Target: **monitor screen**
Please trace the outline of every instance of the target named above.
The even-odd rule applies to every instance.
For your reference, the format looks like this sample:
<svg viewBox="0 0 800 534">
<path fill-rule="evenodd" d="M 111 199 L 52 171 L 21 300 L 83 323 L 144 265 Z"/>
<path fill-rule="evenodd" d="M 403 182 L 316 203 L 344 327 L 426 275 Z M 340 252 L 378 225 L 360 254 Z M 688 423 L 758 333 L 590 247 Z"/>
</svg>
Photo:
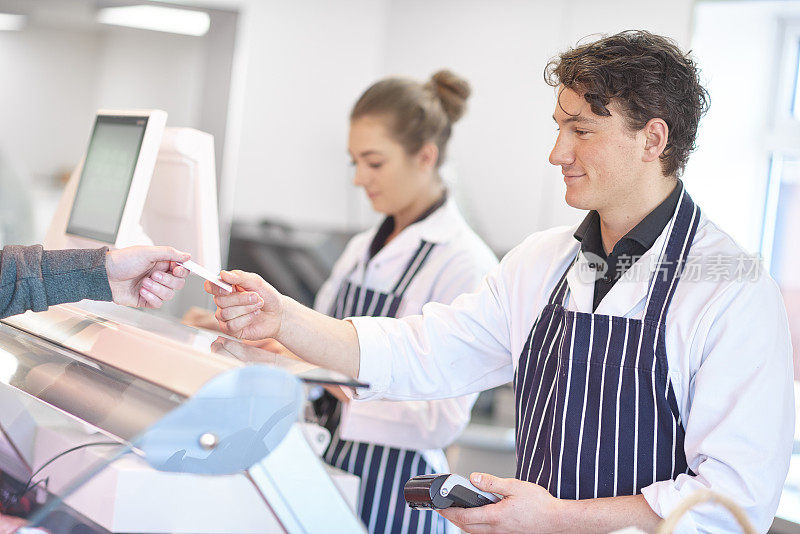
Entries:
<svg viewBox="0 0 800 534">
<path fill-rule="evenodd" d="M 87 152 L 67 227 L 67 233 L 113 244 L 116 239 L 138 158 L 148 118 L 140 116 L 118 116 L 98 115 Z"/>
</svg>

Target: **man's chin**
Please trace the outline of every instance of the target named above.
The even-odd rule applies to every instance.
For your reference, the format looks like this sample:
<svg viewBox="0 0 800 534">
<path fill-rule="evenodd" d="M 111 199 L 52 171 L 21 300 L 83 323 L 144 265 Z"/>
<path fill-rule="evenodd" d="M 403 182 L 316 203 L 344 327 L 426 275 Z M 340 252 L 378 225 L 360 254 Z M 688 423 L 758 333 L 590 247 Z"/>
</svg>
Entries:
<svg viewBox="0 0 800 534">
<path fill-rule="evenodd" d="M 589 210 L 594 209 L 591 200 L 586 198 L 586 196 L 579 191 L 568 187 L 565 196 L 565 202 L 571 207 L 581 210 Z"/>
</svg>

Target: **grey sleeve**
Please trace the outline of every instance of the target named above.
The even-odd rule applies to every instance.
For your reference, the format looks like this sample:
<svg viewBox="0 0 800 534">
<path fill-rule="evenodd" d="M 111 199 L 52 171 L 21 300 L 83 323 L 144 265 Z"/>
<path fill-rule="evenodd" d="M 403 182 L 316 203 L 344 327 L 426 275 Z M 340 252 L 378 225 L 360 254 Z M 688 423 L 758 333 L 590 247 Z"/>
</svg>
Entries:
<svg viewBox="0 0 800 534">
<path fill-rule="evenodd" d="M 76 249 L 45 251 L 41 245 L 29 246 L 5 246 L 0 253 L 0 318 L 24 312 L 28 310 L 43 311 L 52 305 L 86 299 L 111 301 L 112 297 L 105 267 L 106 248 L 96 249 Z"/>
</svg>

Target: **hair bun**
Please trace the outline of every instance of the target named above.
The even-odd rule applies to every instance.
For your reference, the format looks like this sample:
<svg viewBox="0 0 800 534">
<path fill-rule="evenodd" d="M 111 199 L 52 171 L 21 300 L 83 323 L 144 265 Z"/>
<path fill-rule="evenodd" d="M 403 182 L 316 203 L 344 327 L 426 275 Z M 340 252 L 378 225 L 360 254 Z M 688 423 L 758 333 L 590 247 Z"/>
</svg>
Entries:
<svg viewBox="0 0 800 534">
<path fill-rule="evenodd" d="M 434 90 L 441 102 L 444 110 L 452 124 L 462 117 L 466 110 L 466 102 L 471 94 L 471 87 L 467 81 L 451 71 L 445 69 L 434 73 L 426 86 Z"/>
</svg>

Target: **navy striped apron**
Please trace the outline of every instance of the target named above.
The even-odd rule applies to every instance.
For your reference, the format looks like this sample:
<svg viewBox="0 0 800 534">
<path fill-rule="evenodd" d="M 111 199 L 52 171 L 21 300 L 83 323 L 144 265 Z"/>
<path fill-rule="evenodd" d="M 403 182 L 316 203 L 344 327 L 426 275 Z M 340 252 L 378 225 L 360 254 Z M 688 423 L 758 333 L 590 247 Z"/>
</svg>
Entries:
<svg viewBox="0 0 800 534">
<path fill-rule="evenodd" d="M 414 476 L 437 472 L 425 460 L 419 451 L 395 448 L 368 443 L 349 441 L 340 439 L 338 428 L 332 434 L 332 440 L 325 454 L 325 459 L 329 464 L 360 477 L 359 514 L 370 533 L 445 533 L 447 521 L 438 514 L 413 510 L 406 505 L 403 493 L 404 483 Z M 423 241 L 390 293 L 381 292 L 352 283 L 347 276 L 338 293 L 331 315 L 339 319 L 354 316 L 395 317 L 406 290 L 427 259 L 434 245 Z"/>
<path fill-rule="evenodd" d="M 568 299 L 567 268 L 533 327 L 515 373 L 517 478 L 541 485 L 557 498 L 580 499 L 638 494 L 645 487 L 657 481 L 673 479 L 682 473 L 690 473 L 684 453 L 684 432 L 673 387 L 669 378 L 665 338 L 666 316 L 698 225 L 700 211 L 684 190 L 666 245 L 649 285 L 644 318 L 638 319 L 569 311 L 564 308 Z"/>
</svg>

